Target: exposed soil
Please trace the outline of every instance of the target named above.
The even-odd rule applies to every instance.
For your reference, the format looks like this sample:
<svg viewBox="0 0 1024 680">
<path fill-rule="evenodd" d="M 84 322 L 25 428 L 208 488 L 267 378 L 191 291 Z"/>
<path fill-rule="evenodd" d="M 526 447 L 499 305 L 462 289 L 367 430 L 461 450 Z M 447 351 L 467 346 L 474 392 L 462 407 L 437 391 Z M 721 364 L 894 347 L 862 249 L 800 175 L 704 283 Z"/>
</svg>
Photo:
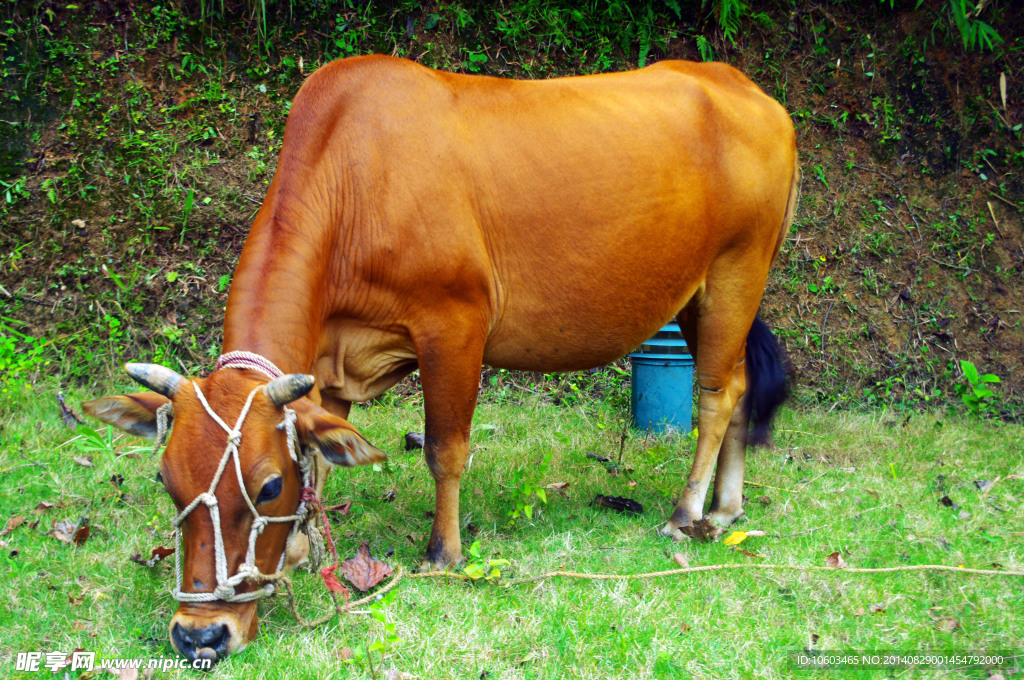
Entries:
<svg viewBox="0 0 1024 680">
<path fill-rule="evenodd" d="M 848 6 L 768 4 L 764 21 L 747 19 L 734 44 L 723 37 L 712 17 L 691 8 L 679 19 L 659 5 L 658 35 L 645 59 L 701 59 L 696 36 L 705 36 L 716 57 L 737 66 L 785 104 L 797 125 L 803 173 L 802 195 L 796 225 L 771 275 L 762 312 L 790 352 L 801 395 L 831 404 L 897 403 L 910 405 L 953 398 L 961 358 L 1001 377 L 1002 408 L 1016 412 L 1024 392 L 1024 254 L 1023 243 L 1024 10 L 1017 3 L 993 2 L 984 14 L 1006 41 L 993 52 L 968 52 L 943 34 L 945 3 L 935 2 L 916 10 L 889 10 L 887 2 Z M 24 177 L 23 192 L 6 211 L 0 241 L 0 314 L 22 334 L 53 340 L 56 362 L 38 368 L 71 380 L 92 379 L 97 368 L 138 356 L 178 362 L 188 370 L 207 367 L 217 352 L 227 281 L 273 171 L 287 102 L 317 63 L 339 55 L 340 22 L 368 22 L 365 11 L 347 10 L 303 18 L 277 16 L 270 55 L 252 53 L 252 24 L 188 25 L 190 7 L 121 1 L 76 11 L 44 1 L 32 13 L 6 9 L 17 29 L 7 36 L 2 119 L 8 122 L 0 149 L 0 178 L 9 185 Z M 435 67 L 521 77 L 545 77 L 593 70 L 580 22 L 568 21 L 569 37 L 498 30 L 514 17 L 508 5 L 461 4 L 476 21 L 462 27 L 452 8 L 424 2 L 420 7 L 373 10 L 393 32 L 364 39 L 358 49 L 399 53 Z M 636 68 L 642 41 L 633 40 L 608 51 L 611 67 Z M 1007 100 L 1000 95 L 1000 74 L 1005 74 Z M 436 28 L 421 29 L 437 14 Z"/>
</svg>

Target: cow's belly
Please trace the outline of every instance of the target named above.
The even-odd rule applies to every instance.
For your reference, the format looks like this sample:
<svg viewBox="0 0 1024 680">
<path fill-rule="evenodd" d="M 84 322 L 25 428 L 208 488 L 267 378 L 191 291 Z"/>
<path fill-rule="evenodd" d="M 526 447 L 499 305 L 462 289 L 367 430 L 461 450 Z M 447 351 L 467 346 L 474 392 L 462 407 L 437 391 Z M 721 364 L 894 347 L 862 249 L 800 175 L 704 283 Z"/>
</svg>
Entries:
<svg viewBox="0 0 1024 680">
<path fill-rule="evenodd" d="M 549 372 L 579 370 L 607 364 L 634 350 L 677 314 L 698 288 L 703 279 L 702 275 L 693 275 L 689 280 L 659 281 L 630 281 L 624 286 L 597 279 L 594 286 L 574 288 L 565 284 L 556 291 L 542 287 L 532 291 L 518 291 L 490 335 L 483 362 L 494 367 Z"/>
</svg>

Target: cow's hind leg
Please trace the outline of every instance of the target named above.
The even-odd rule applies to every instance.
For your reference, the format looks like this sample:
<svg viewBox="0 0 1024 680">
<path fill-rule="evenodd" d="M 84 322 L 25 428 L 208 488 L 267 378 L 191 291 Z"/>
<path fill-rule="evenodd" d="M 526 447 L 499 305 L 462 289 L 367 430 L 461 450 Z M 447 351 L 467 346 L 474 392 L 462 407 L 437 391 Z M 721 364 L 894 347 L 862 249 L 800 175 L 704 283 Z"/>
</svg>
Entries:
<svg viewBox="0 0 1024 680">
<path fill-rule="evenodd" d="M 715 475 L 713 496 L 708 516 L 709 520 L 721 526 L 728 526 L 743 515 L 742 498 L 746 451 L 747 446 L 748 410 L 746 404 L 749 395 L 745 392 L 736 405 L 724 437 L 718 457 Z"/>
<path fill-rule="evenodd" d="M 423 568 L 444 568 L 462 561 L 459 514 L 459 490 L 468 452 L 471 421 L 478 393 L 484 341 L 481 334 L 456 334 L 457 339 L 414 338 L 419 363 L 424 396 L 425 422 L 425 457 L 435 482 L 436 503 L 434 520 Z"/>
<path fill-rule="evenodd" d="M 745 437 L 741 433 L 746 427 L 745 409 L 737 408 L 746 389 L 746 379 L 744 361 L 745 341 L 760 301 L 761 290 L 752 285 L 736 281 L 725 281 L 714 287 L 710 280 L 705 288 L 680 315 L 680 324 L 689 344 L 694 348 L 698 387 L 698 443 L 691 472 L 673 513 L 661 532 L 676 539 L 684 537 L 680 529 L 703 517 L 703 507 L 716 462 L 720 464 L 716 495 L 724 502 L 714 508 L 715 520 L 722 521 L 736 510 L 740 511 Z M 729 306 L 724 309 L 714 305 L 716 300 L 728 300 Z M 728 266 L 729 273 L 745 270 Z M 734 493 L 737 485 L 741 493 Z"/>
</svg>

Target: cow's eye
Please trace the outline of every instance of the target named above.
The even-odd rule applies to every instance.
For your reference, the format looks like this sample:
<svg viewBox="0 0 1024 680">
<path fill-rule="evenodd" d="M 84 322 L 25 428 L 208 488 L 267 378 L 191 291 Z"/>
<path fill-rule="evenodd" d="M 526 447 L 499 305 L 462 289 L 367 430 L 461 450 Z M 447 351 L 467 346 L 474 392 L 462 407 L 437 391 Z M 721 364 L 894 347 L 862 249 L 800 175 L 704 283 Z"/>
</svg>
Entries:
<svg viewBox="0 0 1024 680">
<path fill-rule="evenodd" d="M 282 489 L 282 477 L 276 476 L 264 484 L 256 500 L 256 503 L 264 503 L 275 499 L 280 493 Z"/>
</svg>

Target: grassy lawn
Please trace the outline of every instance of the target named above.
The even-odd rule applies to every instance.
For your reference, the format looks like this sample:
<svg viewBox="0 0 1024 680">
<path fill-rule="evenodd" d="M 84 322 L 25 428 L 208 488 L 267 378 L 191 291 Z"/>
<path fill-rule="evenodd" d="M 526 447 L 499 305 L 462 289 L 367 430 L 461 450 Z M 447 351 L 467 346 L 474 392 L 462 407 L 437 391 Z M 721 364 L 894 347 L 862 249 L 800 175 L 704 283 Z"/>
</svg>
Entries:
<svg viewBox="0 0 1024 680">
<path fill-rule="evenodd" d="M 719 543 L 672 543 L 656 534 L 689 467 L 694 440 L 631 433 L 621 447 L 621 467 L 615 476 L 587 452 L 618 460 L 624 410 L 589 400 L 560 407 L 530 395 L 524 400 L 482 404 L 475 419 L 471 465 L 462 482 L 463 545 L 478 541 L 481 557 L 507 559 L 503 581 L 555 569 L 625 574 L 674 569 L 673 553 L 682 553 L 692 566 L 752 562 L 820 566 L 836 550 L 851 567 L 939 564 L 992 569 L 1024 570 L 1022 525 L 1024 476 L 1024 428 L 940 413 L 784 411 L 776 431 L 775 447 L 750 455 L 748 474 L 746 521 L 736 528 L 767 532 L 740 545 L 749 555 Z M 393 668 L 419 678 L 964 677 L 963 671 L 794 670 L 790 656 L 803 649 L 862 651 L 1024 652 L 1024 579 L 929 572 L 869 574 L 751 570 L 714 572 L 659 579 L 591 581 L 561 579 L 509 586 L 438 579 L 404 580 L 384 610 L 401 640 L 371 654 L 372 668 L 343 662 L 345 648 L 365 647 L 384 636 L 383 625 L 368 615 L 351 615 L 311 631 L 297 627 L 282 598 L 261 605 L 262 637 L 212 671 L 213 678 L 301 678 L 384 677 L 380 669 Z M 7 535 L 0 557 L 0 675 L 13 674 L 15 652 L 87 649 L 101 656 L 151 657 L 172 655 L 165 631 L 175 604 L 167 593 L 173 576 L 170 563 L 148 568 L 129 561 L 131 553 L 169 544 L 172 505 L 154 478 L 158 466 L 139 439 L 120 435 L 109 450 L 93 450 L 62 424 L 52 390 L 0 396 L 0 523 L 19 515 L 26 521 Z M 352 420 L 372 442 L 392 453 L 384 469 L 339 470 L 328 481 L 328 502 L 353 501 L 349 515 L 332 517 L 340 554 L 351 555 L 362 540 L 370 541 L 374 554 L 411 569 L 418 565 L 429 531 L 434 489 L 420 452 L 405 453 L 400 444 L 405 431 L 422 431 L 422 409 L 415 399 L 353 410 Z M 506 527 L 519 488 L 569 482 L 565 491 L 547 490 L 547 504 L 532 498 L 533 516 Z M 79 547 L 47 535 L 55 522 L 88 516 L 91 534 Z M 644 505 L 643 515 L 623 515 L 589 504 L 596 493 L 631 497 Z M 302 573 L 296 578 L 307 616 L 320 614 L 324 595 L 317 579 Z M 192 671 L 169 671 L 156 677 L 191 677 Z M 75 461 L 90 455 L 92 468 Z M 988 677 L 980 668 L 967 677 Z"/>
</svg>

